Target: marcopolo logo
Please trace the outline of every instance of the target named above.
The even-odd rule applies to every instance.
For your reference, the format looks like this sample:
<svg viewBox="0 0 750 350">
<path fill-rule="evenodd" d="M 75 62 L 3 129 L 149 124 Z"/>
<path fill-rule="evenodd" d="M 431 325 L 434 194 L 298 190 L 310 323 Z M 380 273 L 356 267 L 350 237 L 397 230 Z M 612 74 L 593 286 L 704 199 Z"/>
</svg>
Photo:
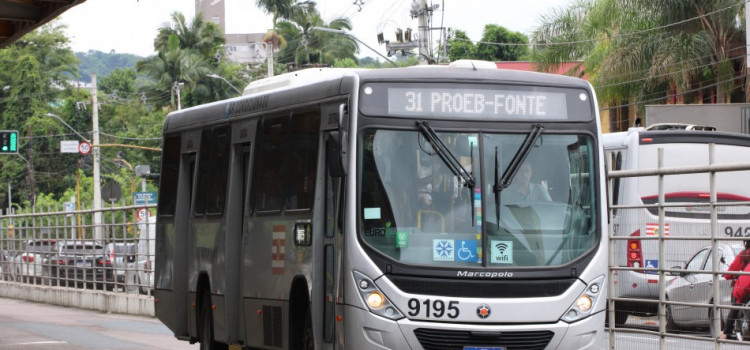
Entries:
<svg viewBox="0 0 750 350">
<path fill-rule="evenodd" d="M 498 271 L 491 272 L 493 271 L 469 271 L 466 270 L 462 271 L 457 271 L 457 277 L 468 277 L 491 278 L 508 278 L 513 277 L 513 272 L 504 271 L 496 272 Z"/>
</svg>

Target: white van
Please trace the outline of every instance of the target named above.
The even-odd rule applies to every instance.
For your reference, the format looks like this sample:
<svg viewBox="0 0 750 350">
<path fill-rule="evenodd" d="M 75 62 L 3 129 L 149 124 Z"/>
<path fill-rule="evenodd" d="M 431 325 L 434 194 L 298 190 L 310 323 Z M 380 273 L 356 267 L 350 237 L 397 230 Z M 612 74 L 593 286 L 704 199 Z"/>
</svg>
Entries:
<svg viewBox="0 0 750 350">
<path fill-rule="evenodd" d="M 146 294 L 153 289 L 154 283 L 153 269 L 155 252 L 155 226 L 156 220 L 155 216 L 149 216 L 147 220 L 138 223 L 139 238 L 138 242 L 137 261 L 137 265 L 138 277 L 137 284 L 141 293 Z"/>
<path fill-rule="evenodd" d="M 709 144 L 715 144 L 714 164 L 731 164 L 741 162 L 750 162 L 750 135 L 708 131 L 648 131 L 643 128 L 632 128 L 628 131 L 602 135 L 607 162 L 612 170 L 641 170 L 658 168 L 658 149 L 663 149 L 663 167 L 668 168 L 709 165 Z M 707 206 L 665 207 L 664 232 L 659 232 L 658 208 L 614 209 L 614 235 L 619 236 L 630 236 L 634 239 L 614 241 L 614 251 L 615 266 L 624 267 L 670 268 L 674 266 L 683 266 L 695 251 L 707 244 L 707 240 L 665 240 L 665 261 L 660 263 L 658 253 L 658 240 L 641 238 L 657 237 L 662 234 L 669 237 L 696 237 L 707 238 L 711 237 L 710 212 Z M 664 177 L 665 203 L 708 203 L 710 198 L 709 173 L 700 174 L 668 175 Z M 611 195 L 613 205 L 635 206 L 658 203 L 658 176 L 615 178 Z M 651 271 L 617 271 L 614 294 L 618 298 L 659 299 L 658 273 Z M 750 171 L 716 173 L 717 202 L 750 201 Z M 750 209 L 746 206 L 718 206 L 718 236 L 723 237 L 750 237 Z M 616 301 L 616 324 L 624 324 L 629 314 L 652 315 L 657 312 L 657 304 Z"/>
</svg>

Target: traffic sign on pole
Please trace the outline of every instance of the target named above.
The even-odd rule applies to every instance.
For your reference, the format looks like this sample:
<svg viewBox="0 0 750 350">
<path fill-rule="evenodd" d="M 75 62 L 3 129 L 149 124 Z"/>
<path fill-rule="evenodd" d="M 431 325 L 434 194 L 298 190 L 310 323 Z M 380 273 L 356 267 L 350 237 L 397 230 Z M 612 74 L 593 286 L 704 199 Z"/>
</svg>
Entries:
<svg viewBox="0 0 750 350">
<path fill-rule="evenodd" d="M 90 153 L 91 151 L 91 147 L 90 143 L 83 141 L 85 142 L 80 142 L 79 146 L 78 144 L 78 149 L 79 153 L 85 155 Z"/>
<path fill-rule="evenodd" d="M 63 140 L 61 141 L 60 142 L 60 149 L 61 153 L 79 153 L 79 141 L 75 140 Z"/>
</svg>

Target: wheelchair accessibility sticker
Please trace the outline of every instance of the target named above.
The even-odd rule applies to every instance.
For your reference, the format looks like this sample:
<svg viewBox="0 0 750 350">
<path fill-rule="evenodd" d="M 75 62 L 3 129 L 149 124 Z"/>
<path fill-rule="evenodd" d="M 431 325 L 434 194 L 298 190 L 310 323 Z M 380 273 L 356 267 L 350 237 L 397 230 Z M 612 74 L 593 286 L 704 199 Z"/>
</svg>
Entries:
<svg viewBox="0 0 750 350">
<path fill-rule="evenodd" d="M 478 258 L 477 249 L 477 240 L 455 240 L 456 248 L 456 252 L 455 256 L 457 261 L 464 262 L 477 262 Z"/>
</svg>

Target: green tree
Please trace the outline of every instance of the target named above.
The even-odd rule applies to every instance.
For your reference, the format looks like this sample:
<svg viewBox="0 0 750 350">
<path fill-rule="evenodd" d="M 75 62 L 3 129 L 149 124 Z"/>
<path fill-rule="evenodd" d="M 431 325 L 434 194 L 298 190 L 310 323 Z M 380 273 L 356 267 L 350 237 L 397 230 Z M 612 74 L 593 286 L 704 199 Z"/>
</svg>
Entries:
<svg viewBox="0 0 750 350">
<path fill-rule="evenodd" d="M 272 15 L 272 22 L 273 28 L 276 28 L 279 19 L 289 20 L 295 17 L 305 16 L 312 12 L 316 12 L 315 7 L 316 3 L 312 1 L 282 0 L 256 0 L 256 5 L 267 13 Z"/>
<path fill-rule="evenodd" d="M 0 92 L 0 115 L 0 128 L 4 129 L 19 130 L 21 136 L 19 142 L 19 156 L 5 156 L 0 163 L 0 183 L 10 183 L 14 191 L 14 202 L 24 201 L 30 205 L 37 193 L 48 192 L 57 193 L 59 189 L 65 186 L 65 166 L 72 158 L 59 155 L 59 137 L 55 136 L 65 132 L 64 127 L 57 121 L 45 116 L 50 105 L 67 90 L 59 88 L 68 86 L 68 77 L 77 75 L 76 58 L 68 47 L 68 41 L 63 32 L 64 27 L 53 21 L 28 34 L 8 47 L 0 51 L 0 85 L 4 87 Z"/>
<path fill-rule="evenodd" d="M 492 24 L 485 25 L 481 42 L 476 45 L 473 56 L 477 59 L 491 61 L 515 61 L 523 59 L 528 53 L 528 38 L 523 34 L 519 32 L 512 32 L 504 27 Z"/>
<path fill-rule="evenodd" d="M 171 15 L 172 22 L 162 26 L 155 40 L 157 55 L 146 58 L 136 64 L 137 71 L 149 77 L 152 80 L 141 89 L 153 97 L 168 96 L 171 110 L 177 109 L 175 85 L 181 82 L 185 85 L 180 89 L 181 102 L 183 106 L 193 106 L 235 96 L 234 90 L 224 82 L 209 77 L 209 74 L 218 74 L 237 86 L 243 86 L 241 67 L 226 60 L 223 50 L 225 40 L 218 27 L 214 23 L 203 21 L 201 13 L 188 24 L 183 15 L 176 12 Z"/>
<path fill-rule="evenodd" d="M 307 64 L 327 64 L 332 65 L 336 59 L 348 58 L 355 59 L 355 53 L 359 50 L 356 41 L 348 35 L 327 32 L 313 29 L 315 27 L 321 27 L 339 30 L 352 30 L 351 22 L 345 18 L 340 18 L 328 23 L 324 22 L 317 11 L 294 14 L 291 20 L 280 21 L 277 25 L 278 34 L 287 40 L 287 45 L 279 51 L 278 57 L 280 62 L 293 62 L 300 66 Z"/>
<path fill-rule="evenodd" d="M 454 61 L 462 59 L 472 59 L 474 56 L 475 47 L 473 43 L 469 38 L 465 32 L 461 30 L 455 30 L 453 35 L 448 41 L 448 56 L 450 61 Z"/>
</svg>

